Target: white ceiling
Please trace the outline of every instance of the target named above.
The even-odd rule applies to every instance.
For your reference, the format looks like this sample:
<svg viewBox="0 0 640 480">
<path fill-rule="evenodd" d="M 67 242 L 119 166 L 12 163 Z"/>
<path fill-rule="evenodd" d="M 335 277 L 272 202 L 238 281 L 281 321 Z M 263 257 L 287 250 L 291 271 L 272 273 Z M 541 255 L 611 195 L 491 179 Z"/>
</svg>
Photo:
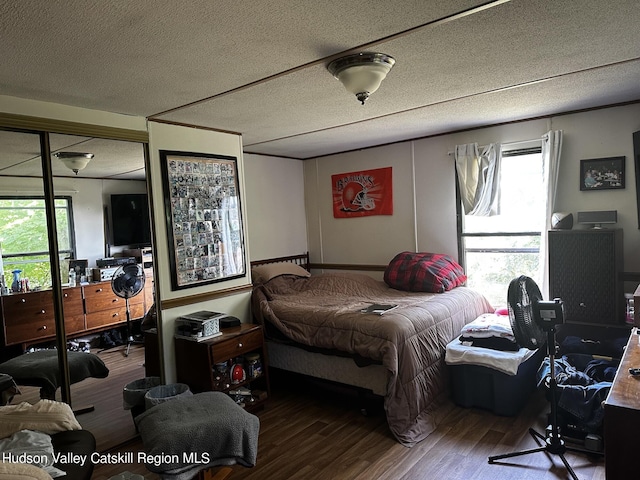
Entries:
<svg viewBox="0 0 640 480">
<path fill-rule="evenodd" d="M 74 0 L 56 2 L 0 0 L 0 94 L 15 96 L 241 133 L 245 152 L 303 159 L 468 128 L 630 101 L 640 100 L 640 6 L 637 0 L 503 0 L 491 2 L 476 0 L 324 0 L 320 2 L 284 0 L 245 2 L 234 0 L 141 0 L 125 2 Z M 396 64 L 378 91 L 362 106 L 325 68 L 337 55 L 374 50 L 394 56 Z M 98 176 L 99 155 L 79 175 Z M 131 169 L 132 161 L 120 162 L 114 154 L 108 165 Z M 17 174 L 19 168 L 0 165 L 0 174 Z M 87 140 L 86 149 L 105 141 Z"/>
</svg>

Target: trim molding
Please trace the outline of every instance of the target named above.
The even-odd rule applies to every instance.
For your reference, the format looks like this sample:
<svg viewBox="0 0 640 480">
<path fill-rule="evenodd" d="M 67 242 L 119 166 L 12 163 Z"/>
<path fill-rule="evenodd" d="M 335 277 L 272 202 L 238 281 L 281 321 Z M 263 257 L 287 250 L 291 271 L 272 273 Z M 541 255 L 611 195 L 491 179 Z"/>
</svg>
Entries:
<svg viewBox="0 0 640 480">
<path fill-rule="evenodd" d="M 238 132 L 227 130 L 190 124 L 181 122 L 162 119 L 155 118 L 151 117 L 148 122 L 178 126 L 196 129 L 216 132 L 230 134 L 242 137 L 242 134 Z"/>
<path fill-rule="evenodd" d="M 24 115 L 4 113 L 0 113 L 0 127 L 34 131 L 45 131 L 51 133 L 69 134 L 102 138 L 148 143 L 149 137 L 147 130 L 134 130 L 68 121 L 28 116 Z"/>
<path fill-rule="evenodd" d="M 240 286 L 214 291 L 178 298 L 161 300 L 160 304 L 160 308 L 162 311 L 170 309 L 216 299 L 247 292 L 251 292 L 252 288 L 252 284 L 247 284 Z"/>
<path fill-rule="evenodd" d="M 316 263 L 310 263 L 310 269 L 340 270 L 370 271 L 385 271 L 388 265 L 369 265 L 347 264 Z"/>
</svg>

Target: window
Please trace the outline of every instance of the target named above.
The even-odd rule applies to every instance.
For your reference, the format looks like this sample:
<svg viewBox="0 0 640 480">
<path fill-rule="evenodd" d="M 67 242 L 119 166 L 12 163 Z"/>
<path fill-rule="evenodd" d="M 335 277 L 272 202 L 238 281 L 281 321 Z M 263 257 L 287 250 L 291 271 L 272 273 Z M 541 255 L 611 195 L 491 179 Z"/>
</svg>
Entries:
<svg viewBox="0 0 640 480">
<path fill-rule="evenodd" d="M 500 214 L 492 217 L 483 217 L 462 215 L 462 206 L 458 206 L 459 214 L 462 218 L 460 229 L 461 258 L 468 278 L 468 286 L 483 293 L 494 306 L 506 306 L 507 292 L 510 281 L 520 275 L 527 275 L 539 283 L 542 273 L 539 256 L 541 234 L 544 230 L 545 214 L 545 194 L 543 184 L 541 147 L 518 150 L 508 150 L 503 145 L 500 184 Z"/>
<path fill-rule="evenodd" d="M 2 249 L 3 271 L 6 284 L 10 287 L 13 280 L 12 270 L 21 270 L 21 278 L 28 278 L 31 289 L 38 287 L 47 288 L 51 286 L 51 270 L 49 256 L 48 234 L 46 222 L 45 201 L 43 197 L 0 197 L 0 245 Z M 56 224 L 58 239 L 61 270 L 68 272 L 68 262 L 64 260 L 75 257 L 74 233 L 71 201 L 71 197 L 57 197 L 55 200 Z M 61 277 L 66 281 L 66 276 Z"/>
</svg>

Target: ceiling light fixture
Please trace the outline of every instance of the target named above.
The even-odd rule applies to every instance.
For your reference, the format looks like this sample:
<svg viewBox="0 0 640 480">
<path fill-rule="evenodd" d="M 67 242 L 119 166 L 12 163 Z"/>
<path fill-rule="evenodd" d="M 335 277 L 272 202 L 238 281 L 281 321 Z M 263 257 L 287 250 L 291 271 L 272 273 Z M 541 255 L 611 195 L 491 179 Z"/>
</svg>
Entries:
<svg viewBox="0 0 640 480">
<path fill-rule="evenodd" d="M 62 161 L 66 167 L 73 171 L 77 175 L 79 170 L 84 169 L 92 158 L 94 157 L 94 153 L 68 152 L 58 152 L 53 154 Z"/>
<path fill-rule="evenodd" d="M 380 53 L 363 52 L 363 53 L 348 55 L 334 60 L 329 63 L 327 67 L 330 73 L 342 83 L 349 92 L 353 93 L 363 106 L 366 99 L 377 90 L 384 79 L 395 63 L 395 59 L 388 55 Z"/>
</svg>

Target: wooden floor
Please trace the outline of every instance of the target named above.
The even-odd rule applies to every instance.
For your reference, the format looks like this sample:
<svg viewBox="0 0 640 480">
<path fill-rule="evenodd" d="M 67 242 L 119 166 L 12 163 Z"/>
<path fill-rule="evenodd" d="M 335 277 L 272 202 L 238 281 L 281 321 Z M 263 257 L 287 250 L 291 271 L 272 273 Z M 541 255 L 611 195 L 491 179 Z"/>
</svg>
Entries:
<svg viewBox="0 0 640 480">
<path fill-rule="evenodd" d="M 91 431 L 96 438 L 98 451 L 105 451 L 121 444 L 137 436 L 130 411 L 123 408 L 123 392 L 124 386 L 133 381 L 145 377 L 144 362 L 144 346 L 132 346 L 128 357 L 124 357 L 123 346 L 102 352 L 92 349 L 105 363 L 109 369 L 109 376 L 104 379 L 88 378 L 71 386 L 71 401 L 74 411 L 90 405 L 94 406 L 94 411 L 76 416 L 78 421 L 84 429 Z M 39 389 L 35 387 L 20 387 L 21 394 L 13 398 L 13 403 L 25 402 L 34 403 L 39 400 Z M 60 400 L 60 390 L 58 390 L 56 399 Z"/>
<path fill-rule="evenodd" d="M 511 459 L 502 464 L 488 464 L 487 456 L 537 447 L 528 433 L 529 426 L 544 432 L 549 405 L 539 391 L 517 418 L 500 417 L 482 410 L 460 408 L 448 402 L 438 410 L 443 419 L 435 432 L 413 448 L 405 448 L 396 442 L 389 431 L 381 408 L 375 409 L 369 417 L 360 414 L 356 397 L 332 390 L 328 391 L 287 377 L 273 375 L 272 397 L 264 411 L 258 413 L 261 424 L 257 465 L 251 469 L 235 465 L 229 480 L 331 479 L 338 480 L 361 480 L 384 479 L 392 480 L 435 479 L 458 480 L 489 479 L 514 480 L 553 480 L 569 478 L 559 457 L 540 452 Z M 567 452 L 566 456 L 580 480 L 605 480 L 603 458 Z M 114 475 L 126 471 L 139 474 L 150 480 L 159 479 L 156 475 L 149 473 L 143 465 L 98 466 L 94 474 L 94 480 L 105 480 Z M 138 451 L 141 447 L 139 440 L 123 447 L 120 451 Z"/>
</svg>

